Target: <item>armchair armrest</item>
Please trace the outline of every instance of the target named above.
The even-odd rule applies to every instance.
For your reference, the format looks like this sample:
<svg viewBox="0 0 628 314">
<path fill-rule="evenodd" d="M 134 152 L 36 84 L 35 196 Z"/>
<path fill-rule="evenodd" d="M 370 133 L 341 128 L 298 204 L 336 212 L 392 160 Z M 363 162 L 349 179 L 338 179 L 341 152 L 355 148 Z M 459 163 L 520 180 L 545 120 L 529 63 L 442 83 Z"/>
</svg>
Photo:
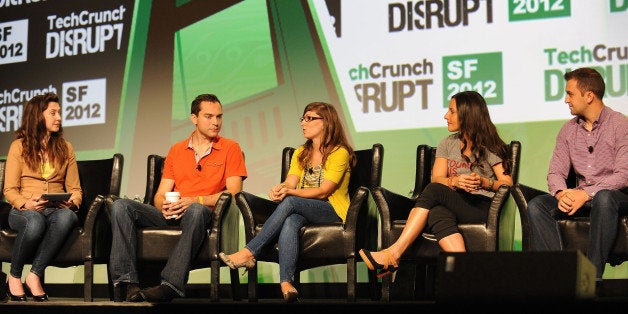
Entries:
<svg viewBox="0 0 628 314">
<path fill-rule="evenodd" d="M 235 195 L 236 202 L 241 212 L 243 219 L 246 238 L 246 242 L 250 241 L 255 233 L 256 226 L 264 223 L 276 208 L 279 204 L 272 201 L 244 191 Z"/>
<path fill-rule="evenodd" d="M 240 216 L 238 210 L 232 206 L 232 195 L 228 192 L 222 192 L 214 208 L 211 229 L 209 236 L 211 255 L 212 259 L 217 260 L 219 251 L 222 251 L 230 253 L 238 250 L 239 242 L 239 218 Z"/>
<path fill-rule="evenodd" d="M 9 229 L 8 218 L 11 208 L 12 210 L 12 205 L 6 201 L 0 200 L 0 229 Z"/>
<path fill-rule="evenodd" d="M 389 237 L 393 221 L 398 220 L 406 220 L 411 210 L 414 206 L 415 200 L 409 197 L 404 196 L 381 187 L 377 187 L 372 190 L 373 197 L 378 208 L 381 222 L 382 246 L 386 247 L 392 244 L 392 240 Z"/>
<path fill-rule="evenodd" d="M 105 197 L 101 195 L 97 195 L 90 205 L 86 217 L 83 227 L 85 233 L 90 234 L 93 230 L 97 218 L 105 202 Z M 107 219 L 108 221 L 108 216 Z"/>
<path fill-rule="evenodd" d="M 533 198 L 540 195 L 547 194 L 549 192 L 544 191 L 531 187 L 521 184 L 515 184 L 512 188 L 512 194 L 518 209 L 520 216 L 521 225 L 522 233 L 522 251 L 529 251 L 531 248 L 531 234 L 528 211 L 528 202 Z"/>
<path fill-rule="evenodd" d="M 105 197 L 102 195 L 97 195 L 90 205 L 85 220 L 82 230 L 82 236 L 88 239 L 93 239 L 90 241 L 82 241 L 83 248 L 83 252 L 90 252 L 87 256 L 91 256 L 95 260 L 102 262 L 106 262 L 108 259 L 111 246 L 111 225 L 108 213 L 105 208 L 106 206 Z"/>
<path fill-rule="evenodd" d="M 378 187 L 373 190 L 375 191 L 381 196 L 380 200 L 385 201 L 385 206 L 388 210 L 388 215 L 390 215 L 390 221 L 399 220 L 404 220 L 408 217 L 409 213 L 414 206 L 416 201 L 417 200 L 412 198 L 390 191 L 383 187 Z"/>
<path fill-rule="evenodd" d="M 506 202 L 509 195 L 510 189 L 509 185 L 501 185 L 495 193 L 495 195 L 493 196 L 491 204 L 489 208 L 486 226 L 487 232 L 487 236 L 486 249 L 489 251 L 497 251 L 498 247 L 497 236 L 501 214 L 503 208 Z"/>
<path fill-rule="evenodd" d="M 513 191 L 513 198 L 526 208 L 527 208 L 527 203 L 533 198 L 537 196 L 545 194 L 549 194 L 548 192 L 522 184 L 515 184 Z"/>
<path fill-rule="evenodd" d="M 373 250 L 377 248 L 377 217 L 376 210 L 371 210 L 369 203 L 369 197 L 370 193 L 368 188 L 362 186 L 357 188 L 351 200 L 345 221 L 343 227 L 344 228 L 345 250 L 347 256 L 354 256 L 358 248 L 365 248 Z"/>
</svg>

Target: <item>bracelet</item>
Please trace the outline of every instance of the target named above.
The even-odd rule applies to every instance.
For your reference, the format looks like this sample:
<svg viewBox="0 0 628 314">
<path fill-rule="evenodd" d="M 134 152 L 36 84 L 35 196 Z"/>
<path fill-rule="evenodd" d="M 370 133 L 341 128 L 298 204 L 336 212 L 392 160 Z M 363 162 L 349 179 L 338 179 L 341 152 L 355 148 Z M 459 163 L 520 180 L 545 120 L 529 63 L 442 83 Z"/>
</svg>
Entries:
<svg viewBox="0 0 628 314">
<path fill-rule="evenodd" d="M 450 189 L 455 190 L 455 188 L 453 184 L 453 177 L 455 176 L 452 176 L 448 177 L 447 185 L 448 185 Z"/>
<path fill-rule="evenodd" d="M 199 203 L 202 205 L 204 205 L 204 201 L 203 196 L 198 196 Z"/>
</svg>

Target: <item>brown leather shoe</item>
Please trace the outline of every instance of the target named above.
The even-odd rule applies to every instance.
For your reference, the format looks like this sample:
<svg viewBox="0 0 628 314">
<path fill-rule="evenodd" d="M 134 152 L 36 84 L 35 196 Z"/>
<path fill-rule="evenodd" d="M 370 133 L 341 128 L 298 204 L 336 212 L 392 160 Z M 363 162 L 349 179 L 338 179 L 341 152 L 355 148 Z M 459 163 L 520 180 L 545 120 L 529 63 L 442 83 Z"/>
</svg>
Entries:
<svg viewBox="0 0 628 314">
<path fill-rule="evenodd" d="M 140 293 L 140 288 L 138 284 L 134 283 L 129 283 L 127 286 L 126 297 L 126 301 L 129 302 L 140 302 L 144 301 L 144 300 Z"/>
<path fill-rule="evenodd" d="M 145 289 L 142 289 L 139 293 L 145 301 L 153 303 L 162 303 L 171 302 L 175 298 L 180 297 L 180 295 L 173 289 L 167 285 L 162 284 L 160 285 Z"/>
<path fill-rule="evenodd" d="M 114 302 L 140 302 L 144 300 L 139 293 L 140 291 L 139 284 L 135 283 L 122 282 L 114 283 Z"/>
</svg>

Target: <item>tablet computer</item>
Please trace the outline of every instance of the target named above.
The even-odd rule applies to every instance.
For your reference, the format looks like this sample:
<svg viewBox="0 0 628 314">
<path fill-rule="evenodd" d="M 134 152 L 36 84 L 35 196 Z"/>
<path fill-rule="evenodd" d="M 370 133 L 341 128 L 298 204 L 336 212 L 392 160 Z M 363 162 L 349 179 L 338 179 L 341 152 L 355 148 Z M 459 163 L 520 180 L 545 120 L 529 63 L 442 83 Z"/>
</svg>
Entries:
<svg viewBox="0 0 628 314">
<path fill-rule="evenodd" d="M 47 193 L 41 195 L 41 198 L 50 201 L 65 201 L 69 200 L 72 194 L 73 193 Z"/>
</svg>

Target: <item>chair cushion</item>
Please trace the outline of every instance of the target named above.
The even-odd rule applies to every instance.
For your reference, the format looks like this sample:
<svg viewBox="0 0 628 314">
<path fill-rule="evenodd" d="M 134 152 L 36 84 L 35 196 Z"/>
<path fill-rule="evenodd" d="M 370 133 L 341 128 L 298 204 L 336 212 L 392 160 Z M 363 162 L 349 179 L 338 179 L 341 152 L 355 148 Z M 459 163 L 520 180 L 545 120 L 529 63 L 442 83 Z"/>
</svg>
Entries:
<svg viewBox="0 0 628 314">
<path fill-rule="evenodd" d="M 81 264 L 84 262 L 92 259 L 92 257 L 87 255 L 88 252 L 83 248 L 84 241 L 77 241 L 77 239 L 85 237 L 84 236 L 83 228 L 79 227 L 73 229 L 68 238 L 68 239 L 51 264 L 57 266 L 74 265 Z M 6 241 L 8 245 L 2 245 L 0 248 L 5 248 L 0 251 L 0 260 L 11 260 L 11 251 L 5 249 L 8 247 L 13 248 L 13 244 L 17 236 L 17 232 L 11 229 L 2 229 L 0 237 L 4 243 Z M 27 263 L 32 263 L 32 259 L 29 259 Z"/>
<path fill-rule="evenodd" d="M 178 226 L 169 226 L 167 227 L 148 227 L 142 228 L 138 235 L 138 260 L 145 262 L 166 262 L 170 256 L 170 254 L 180 239 L 182 232 L 181 228 Z M 210 266 L 210 260 L 209 247 L 207 238 L 203 243 L 200 251 L 194 262 L 197 267 L 199 266 L 208 267 Z M 206 233 L 210 233 L 208 229 Z"/>
<path fill-rule="evenodd" d="M 481 224 L 461 224 L 457 226 L 464 237 L 466 246 L 468 251 L 493 251 L 484 245 L 489 241 L 486 226 Z M 422 259 L 430 260 L 436 258 L 442 250 L 435 239 L 430 241 L 431 235 L 427 238 L 423 236 L 416 239 L 408 250 L 403 254 L 402 258 L 407 259 L 419 260 Z M 392 242 L 396 241 L 400 236 L 406 223 L 406 220 L 394 220 L 391 227 Z"/>
<path fill-rule="evenodd" d="M 331 264 L 329 261 L 336 260 L 340 263 L 346 263 L 345 243 L 339 243 L 338 239 L 344 239 L 344 225 L 341 223 L 331 223 L 333 224 L 309 225 L 301 229 L 300 238 L 300 250 L 299 257 L 302 263 L 307 259 L 308 266 L 317 265 L 321 266 Z M 278 256 L 278 247 L 276 244 L 272 250 L 267 250 L 260 255 L 264 257 L 258 260 L 277 262 Z M 256 227 L 256 236 L 261 230 L 262 224 Z"/>
<path fill-rule="evenodd" d="M 588 250 L 590 223 L 588 217 L 579 217 L 571 219 L 559 221 L 559 226 L 565 250 L 579 250 L 586 255 Z M 628 259 L 628 216 L 620 216 L 620 218 L 616 240 L 613 246 L 607 262 L 613 266 L 621 264 Z"/>
</svg>

